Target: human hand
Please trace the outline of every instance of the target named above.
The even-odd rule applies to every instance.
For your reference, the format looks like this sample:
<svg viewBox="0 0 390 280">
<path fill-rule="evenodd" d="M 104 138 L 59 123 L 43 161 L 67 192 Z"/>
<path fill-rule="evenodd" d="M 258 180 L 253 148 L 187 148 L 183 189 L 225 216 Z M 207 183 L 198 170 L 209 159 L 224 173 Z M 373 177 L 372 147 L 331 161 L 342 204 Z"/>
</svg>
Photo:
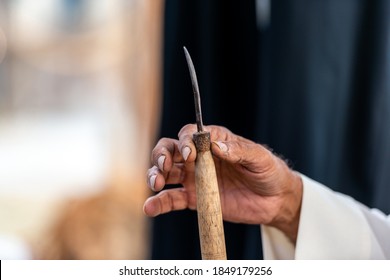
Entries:
<svg viewBox="0 0 390 280">
<path fill-rule="evenodd" d="M 285 162 L 263 146 L 235 134 L 222 126 L 205 126 L 205 130 L 210 132 L 212 141 L 211 148 L 215 164 L 221 200 L 221 206 L 224 220 L 237 223 L 256 224 L 263 224 L 279 228 L 295 243 L 298 228 L 300 208 L 302 197 L 302 182 L 300 176 L 290 169 Z M 152 152 L 152 166 L 147 173 L 147 179 L 148 185 L 152 190 L 161 192 L 147 199 L 144 205 L 144 211 L 147 215 L 152 217 L 175 210 L 190 209 L 196 210 L 195 172 L 196 149 L 191 137 L 196 131 L 196 125 L 185 125 L 178 134 L 179 139 L 161 138 Z M 160 191 L 166 184 L 181 184 L 183 187 Z"/>
</svg>

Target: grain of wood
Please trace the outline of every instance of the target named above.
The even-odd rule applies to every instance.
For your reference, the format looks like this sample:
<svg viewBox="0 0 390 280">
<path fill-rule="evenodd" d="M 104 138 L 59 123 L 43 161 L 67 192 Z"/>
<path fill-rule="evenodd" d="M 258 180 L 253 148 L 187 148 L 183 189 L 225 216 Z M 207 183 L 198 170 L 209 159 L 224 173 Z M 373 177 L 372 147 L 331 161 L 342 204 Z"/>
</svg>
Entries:
<svg viewBox="0 0 390 280">
<path fill-rule="evenodd" d="M 194 134 L 194 139 L 197 149 L 197 157 L 195 165 L 195 179 L 197 198 L 197 206 L 199 233 L 202 259 L 207 260 L 227 260 L 224 233 L 222 212 L 215 166 L 210 149 L 210 142 L 209 133 L 203 132 Z"/>
</svg>

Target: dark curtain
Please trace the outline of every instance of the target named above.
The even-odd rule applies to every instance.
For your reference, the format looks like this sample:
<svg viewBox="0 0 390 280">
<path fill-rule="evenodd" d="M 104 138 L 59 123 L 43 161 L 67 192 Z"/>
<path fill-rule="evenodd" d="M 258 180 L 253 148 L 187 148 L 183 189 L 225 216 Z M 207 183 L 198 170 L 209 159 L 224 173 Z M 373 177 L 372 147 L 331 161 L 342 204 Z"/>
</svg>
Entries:
<svg viewBox="0 0 390 280">
<path fill-rule="evenodd" d="M 368 205 L 390 213 L 390 75 L 390 32 L 390 1 L 324 0 L 306 0 L 272 1 L 270 22 L 259 29 L 256 1 L 167 0 L 165 10 L 164 41 L 164 93 L 160 137 L 176 137 L 179 130 L 185 123 L 195 123 L 194 106 L 190 79 L 182 48 L 186 46 L 191 54 L 197 72 L 202 101 L 204 123 L 222 125 L 243 136 L 271 147 L 289 161 L 293 168 L 337 190 L 350 195 Z M 152 220 L 152 259 L 200 259 L 196 212 L 182 211 L 161 216 Z M 228 259 L 262 259 L 261 240 L 259 226 L 225 223 L 225 230 Z"/>
</svg>

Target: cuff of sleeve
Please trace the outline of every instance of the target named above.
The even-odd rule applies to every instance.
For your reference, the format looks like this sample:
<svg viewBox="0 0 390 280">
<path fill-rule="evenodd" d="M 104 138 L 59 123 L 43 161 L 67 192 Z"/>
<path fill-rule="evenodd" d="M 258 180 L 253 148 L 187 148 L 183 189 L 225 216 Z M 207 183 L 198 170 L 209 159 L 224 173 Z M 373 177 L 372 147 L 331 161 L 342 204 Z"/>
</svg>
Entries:
<svg viewBox="0 0 390 280">
<path fill-rule="evenodd" d="M 274 228 L 262 226 L 263 250 L 265 259 L 366 259 L 370 258 L 371 245 L 370 236 L 370 230 L 363 214 L 352 198 L 335 192 L 301 174 L 303 185 L 303 194 L 298 235 L 295 247 L 282 232 Z"/>
<path fill-rule="evenodd" d="M 265 260 L 289 260 L 294 259 L 295 249 L 294 245 L 287 237 L 284 233 L 277 229 L 269 226 L 262 225 L 261 228 L 262 238 L 263 256 Z"/>
<path fill-rule="evenodd" d="M 347 196 L 337 193 L 314 181 L 303 175 L 301 175 L 304 187 L 302 205 L 298 235 L 295 252 L 295 259 L 368 259 L 370 255 L 370 231 L 363 214 L 353 199 Z"/>
</svg>

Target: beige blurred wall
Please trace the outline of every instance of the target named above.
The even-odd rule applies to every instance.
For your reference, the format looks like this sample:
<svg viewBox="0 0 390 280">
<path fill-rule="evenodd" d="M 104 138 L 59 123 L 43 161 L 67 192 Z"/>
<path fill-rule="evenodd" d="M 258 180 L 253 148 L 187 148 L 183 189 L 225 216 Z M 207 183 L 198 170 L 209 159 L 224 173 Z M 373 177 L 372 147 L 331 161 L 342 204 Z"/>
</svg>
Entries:
<svg viewBox="0 0 390 280">
<path fill-rule="evenodd" d="M 160 115 L 161 81 L 161 44 L 163 0 L 101 1 L 72 1 L 83 3 L 63 12 L 65 1 L 42 0 L 38 1 L 4 1 L 0 4 L 2 44 L 3 57 L 0 66 L 0 140 L 0 179 L 0 236 L 10 236 L 18 238 L 30 250 L 32 258 L 139 259 L 148 257 L 148 231 L 146 219 L 142 212 L 142 205 L 147 194 L 144 177 L 149 164 L 149 153 L 155 138 Z"/>
</svg>

